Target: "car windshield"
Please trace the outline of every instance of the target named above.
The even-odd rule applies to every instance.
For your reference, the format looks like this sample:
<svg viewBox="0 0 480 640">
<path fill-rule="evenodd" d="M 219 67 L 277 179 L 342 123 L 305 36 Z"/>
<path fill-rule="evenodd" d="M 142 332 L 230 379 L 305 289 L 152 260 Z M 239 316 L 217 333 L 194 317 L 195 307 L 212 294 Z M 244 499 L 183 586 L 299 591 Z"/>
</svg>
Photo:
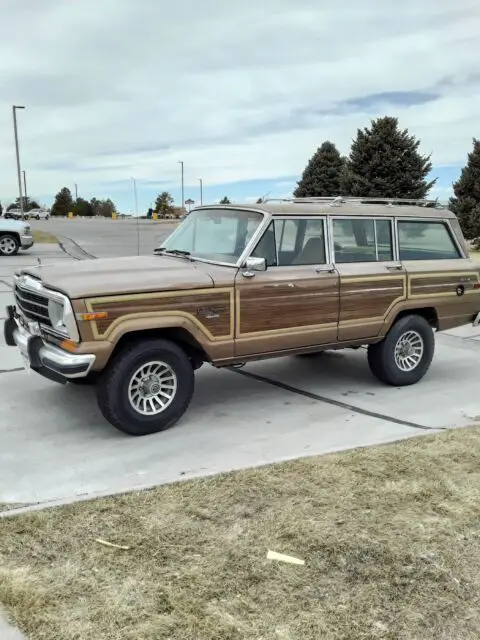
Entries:
<svg viewBox="0 0 480 640">
<path fill-rule="evenodd" d="M 214 262 L 220 262 L 234 265 L 239 259 L 253 235 L 263 220 L 263 213 L 230 208 L 209 209 L 205 208 L 192 211 L 179 226 L 162 244 L 157 252 L 168 252 Z"/>
</svg>

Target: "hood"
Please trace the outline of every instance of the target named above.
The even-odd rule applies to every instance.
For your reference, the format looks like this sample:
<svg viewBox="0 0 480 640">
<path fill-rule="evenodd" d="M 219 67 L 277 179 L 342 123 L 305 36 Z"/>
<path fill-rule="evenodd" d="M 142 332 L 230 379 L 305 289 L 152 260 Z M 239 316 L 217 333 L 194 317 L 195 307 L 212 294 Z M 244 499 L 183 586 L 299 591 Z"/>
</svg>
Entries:
<svg viewBox="0 0 480 640">
<path fill-rule="evenodd" d="M 21 234 L 23 233 L 26 227 L 31 227 L 27 221 L 17 220 L 9 218 L 7 219 L 2 216 L 0 219 L 0 231 L 12 231 L 17 232 Z"/>
<path fill-rule="evenodd" d="M 45 286 L 65 293 L 72 299 L 133 293 L 141 293 L 168 290 L 204 288 L 213 287 L 213 281 L 208 272 L 209 264 L 193 262 L 186 259 L 152 255 L 148 256 L 95 259 L 43 266 L 23 268 L 21 272 L 26 273 L 42 280 Z"/>
</svg>

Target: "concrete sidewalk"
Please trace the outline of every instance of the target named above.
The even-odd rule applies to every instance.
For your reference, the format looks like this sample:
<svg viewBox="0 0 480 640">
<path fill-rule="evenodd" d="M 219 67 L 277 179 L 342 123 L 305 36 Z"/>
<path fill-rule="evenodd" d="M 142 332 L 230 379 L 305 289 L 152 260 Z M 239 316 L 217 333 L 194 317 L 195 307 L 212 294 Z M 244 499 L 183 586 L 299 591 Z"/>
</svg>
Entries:
<svg viewBox="0 0 480 640">
<path fill-rule="evenodd" d="M 0 611 L 0 640 L 26 640 L 26 637 L 17 629 L 11 626 L 6 620 L 4 614 Z"/>
</svg>

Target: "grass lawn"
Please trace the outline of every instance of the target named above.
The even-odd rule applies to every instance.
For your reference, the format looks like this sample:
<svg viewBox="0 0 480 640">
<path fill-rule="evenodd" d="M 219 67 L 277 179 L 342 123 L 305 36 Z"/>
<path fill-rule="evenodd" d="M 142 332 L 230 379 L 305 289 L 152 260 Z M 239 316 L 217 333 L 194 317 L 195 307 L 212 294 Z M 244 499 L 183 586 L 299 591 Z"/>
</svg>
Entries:
<svg viewBox="0 0 480 640">
<path fill-rule="evenodd" d="M 477 640 L 480 636 L 480 428 L 472 428 L 381 446 L 239 472 L 0 520 L 0 599 L 15 622 L 34 640 L 261 640 L 309 640 L 434 639 Z M 265 559 L 269 549 L 305 560 L 304 567 Z M 130 548 L 121 550 L 97 543 L 97 537 Z"/>
<path fill-rule="evenodd" d="M 56 236 L 48 232 L 42 230 L 32 229 L 32 235 L 35 242 L 38 243 L 55 244 L 59 242 Z"/>
</svg>

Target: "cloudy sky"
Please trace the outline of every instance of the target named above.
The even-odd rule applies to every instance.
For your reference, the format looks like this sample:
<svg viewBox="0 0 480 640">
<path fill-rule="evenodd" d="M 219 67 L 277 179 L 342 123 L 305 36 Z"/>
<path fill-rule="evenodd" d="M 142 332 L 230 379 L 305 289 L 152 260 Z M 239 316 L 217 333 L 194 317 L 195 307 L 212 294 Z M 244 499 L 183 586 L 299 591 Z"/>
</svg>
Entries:
<svg viewBox="0 0 480 640">
<path fill-rule="evenodd" d="M 314 149 L 325 139 L 333 140 L 344 154 L 357 130 L 378 115 L 394 115 L 422 141 L 422 152 L 433 154 L 434 172 L 440 182 L 434 194 L 445 198 L 472 145 L 472 137 L 480 137 L 480 44 L 480 5 L 478 0 L 349 0 L 340 3 L 322 0 L 246 0 L 242 3 L 215 0 L 0 0 L 0 200 L 5 203 L 17 193 L 11 105 L 26 105 L 18 114 L 22 167 L 27 173 L 29 193 L 48 205 L 60 187 L 77 185 L 81 197 L 112 197 L 123 211 L 133 210 L 132 175 L 137 181 L 140 210 L 147 208 L 159 190 L 168 189 L 179 201 L 180 159 L 185 163 L 186 197 L 199 198 L 198 178 L 203 177 L 205 200 L 216 200 L 224 195 L 243 201 L 271 192 L 272 197 L 289 195 Z"/>
</svg>

